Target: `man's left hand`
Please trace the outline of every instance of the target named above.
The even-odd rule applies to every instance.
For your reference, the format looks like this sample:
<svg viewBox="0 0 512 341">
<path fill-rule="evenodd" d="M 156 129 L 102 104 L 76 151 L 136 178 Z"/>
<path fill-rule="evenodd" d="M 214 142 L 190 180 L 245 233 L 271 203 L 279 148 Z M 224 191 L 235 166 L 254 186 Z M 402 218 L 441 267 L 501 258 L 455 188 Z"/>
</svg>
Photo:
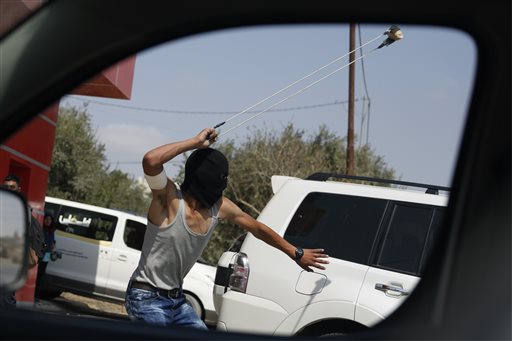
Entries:
<svg viewBox="0 0 512 341">
<path fill-rule="evenodd" d="M 310 268 L 312 267 L 317 268 L 323 270 L 326 268 L 321 264 L 329 264 L 329 261 L 325 260 L 330 256 L 324 253 L 324 249 L 304 249 L 304 255 L 297 261 L 298 265 L 308 272 L 312 272 L 314 270 Z"/>
</svg>

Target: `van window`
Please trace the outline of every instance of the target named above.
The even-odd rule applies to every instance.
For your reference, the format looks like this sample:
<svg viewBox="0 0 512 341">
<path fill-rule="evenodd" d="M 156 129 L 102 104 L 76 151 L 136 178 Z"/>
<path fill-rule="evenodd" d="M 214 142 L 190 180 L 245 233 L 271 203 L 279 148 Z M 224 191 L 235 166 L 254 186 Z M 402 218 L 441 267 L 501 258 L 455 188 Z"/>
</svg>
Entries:
<svg viewBox="0 0 512 341">
<path fill-rule="evenodd" d="M 117 223 L 117 217 L 109 215 L 77 208 L 62 205 L 58 217 L 56 217 L 57 229 L 80 236 L 96 240 L 112 241 Z"/>
<path fill-rule="evenodd" d="M 332 257 L 363 264 L 368 264 L 371 249 L 383 217 L 387 201 L 379 199 L 349 196 L 329 193 L 310 193 L 305 198 L 294 215 L 286 231 L 284 238 L 293 244 L 306 248 L 322 248 Z"/>
<path fill-rule="evenodd" d="M 394 203 L 391 212 L 390 220 L 386 228 L 384 240 L 377 261 L 377 265 L 384 268 L 412 274 L 419 275 L 420 264 L 424 250 L 425 243 L 428 235 L 429 227 L 433 224 L 434 209 L 433 207 L 401 203 Z M 439 225 L 439 219 L 435 220 Z"/>
<path fill-rule="evenodd" d="M 58 209 L 59 209 L 59 205 L 53 203 L 45 202 L 45 213 L 47 213 L 53 216 L 55 221 L 57 219 Z"/>
<path fill-rule="evenodd" d="M 146 225 L 129 219 L 127 219 L 124 234 L 124 241 L 127 246 L 134 249 L 141 251 L 142 249 L 143 242 L 146 229 Z"/>
</svg>

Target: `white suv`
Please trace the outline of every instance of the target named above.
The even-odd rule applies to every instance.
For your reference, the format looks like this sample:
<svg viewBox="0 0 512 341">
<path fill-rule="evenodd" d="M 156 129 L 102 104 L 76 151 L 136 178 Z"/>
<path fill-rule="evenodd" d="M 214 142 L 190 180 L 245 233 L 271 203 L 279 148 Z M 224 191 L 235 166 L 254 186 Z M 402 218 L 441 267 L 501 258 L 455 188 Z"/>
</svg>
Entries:
<svg viewBox="0 0 512 341">
<path fill-rule="evenodd" d="M 214 289 L 214 302 L 218 315 L 217 330 L 222 331 L 290 335 L 319 336 L 360 330 L 378 323 L 395 310 L 410 294 L 418 282 L 439 228 L 448 199 L 449 188 L 406 182 L 322 173 L 316 173 L 306 179 L 277 176 L 272 177 L 273 196 L 258 218 L 294 245 L 306 248 L 324 248 L 330 257 L 326 270 L 305 271 L 286 255 L 249 234 L 243 235 L 219 258 Z M 344 178 L 392 184 L 401 188 L 358 184 L 327 180 L 333 178 Z M 404 187 L 415 187 L 423 190 L 409 190 Z"/>
</svg>

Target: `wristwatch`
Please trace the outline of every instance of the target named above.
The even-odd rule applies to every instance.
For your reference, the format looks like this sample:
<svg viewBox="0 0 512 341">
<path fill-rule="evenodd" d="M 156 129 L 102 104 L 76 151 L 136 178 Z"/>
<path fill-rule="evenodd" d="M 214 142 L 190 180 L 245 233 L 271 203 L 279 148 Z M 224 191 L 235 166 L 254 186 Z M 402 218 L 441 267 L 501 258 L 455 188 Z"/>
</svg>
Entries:
<svg viewBox="0 0 512 341">
<path fill-rule="evenodd" d="M 304 252 L 302 248 L 300 247 L 296 247 L 295 252 L 295 260 L 298 261 L 301 259 L 304 254 Z"/>
</svg>

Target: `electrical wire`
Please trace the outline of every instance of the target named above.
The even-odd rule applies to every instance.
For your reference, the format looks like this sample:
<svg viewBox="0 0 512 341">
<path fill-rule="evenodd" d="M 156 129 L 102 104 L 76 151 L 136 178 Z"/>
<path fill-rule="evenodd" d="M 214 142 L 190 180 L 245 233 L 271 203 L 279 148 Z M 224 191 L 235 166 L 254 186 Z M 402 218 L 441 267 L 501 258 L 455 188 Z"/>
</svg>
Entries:
<svg viewBox="0 0 512 341">
<path fill-rule="evenodd" d="M 368 99 L 368 101 L 370 97 L 368 91 L 365 72 L 364 60 L 362 58 L 361 63 L 362 70 L 363 82 L 366 96 Z M 358 25 L 358 29 L 359 43 L 361 45 L 362 43 L 361 31 L 360 24 L 356 24 Z M 363 53 L 363 49 L 361 48 L 365 45 L 361 46 L 360 46 L 360 52 L 361 56 Z"/>
<path fill-rule="evenodd" d="M 153 112 L 157 112 L 173 114 L 200 115 L 227 115 L 232 114 L 239 113 L 239 111 L 189 111 L 185 110 L 165 109 L 132 106 L 108 103 L 89 99 L 83 99 L 69 94 L 66 98 L 70 98 L 74 100 L 78 100 L 86 103 L 90 103 L 105 106 L 114 107 L 138 111 Z M 347 100 L 344 101 L 336 100 L 333 102 L 315 104 L 293 107 L 269 110 L 269 111 L 274 112 L 284 112 L 291 111 L 304 110 L 337 105 L 341 105 L 348 102 Z M 260 111 L 248 111 L 245 113 L 255 113 Z M 362 100 L 362 98 L 359 98 L 355 101 Z"/>
<path fill-rule="evenodd" d="M 370 120 L 370 116 L 371 100 L 369 94 L 367 85 L 365 69 L 364 61 L 362 58 L 361 62 L 361 66 L 363 79 L 363 82 L 365 90 L 366 97 L 368 101 L 367 106 L 367 117 L 368 115 L 367 121 L 366 140 L 366 144 L 368 144 L 369 136 Z M 358 28 L 359 44 L 361 45 L 362 41 L 361 30 L 360 24 L 358 24 Z M 361 47 L 360 51 L 361 55 L 363 53 L 363 49 Z M 361 131 L 363 128 L 363 121 L 361 124 Z"/>
</svg>

